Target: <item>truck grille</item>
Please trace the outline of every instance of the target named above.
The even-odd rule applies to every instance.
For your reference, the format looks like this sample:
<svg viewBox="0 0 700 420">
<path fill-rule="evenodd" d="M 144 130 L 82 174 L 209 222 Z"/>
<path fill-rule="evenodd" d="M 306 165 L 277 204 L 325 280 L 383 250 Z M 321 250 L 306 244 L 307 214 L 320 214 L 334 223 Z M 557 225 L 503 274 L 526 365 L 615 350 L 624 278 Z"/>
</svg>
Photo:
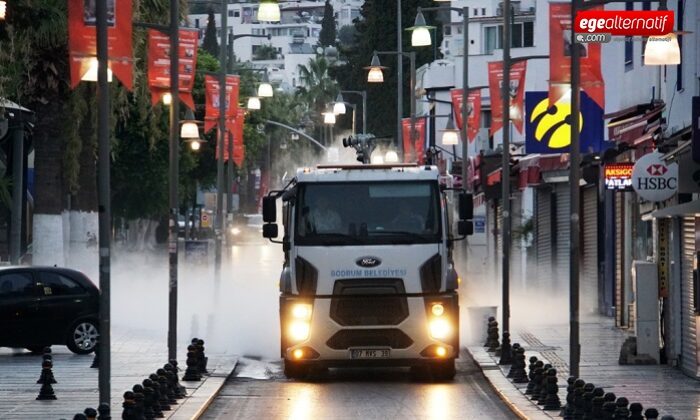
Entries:
<svg viewBox="0 0 700 420">
<path fill-rule="evenodd" d="M 331 301 L 330 315 L 333 320 L 344 326 L 397 325 L 408 317 L 408 304 L 405 296 L 391 296 L 395 295 L 403 295 L 405 291 L 402 279 L 384 279 L 372 278 L 370 279 L 355 279 L 337 280 L 334 285 L 333 297 Z"/>
<path fill-rule="evenodd" d="M 382 347 L 387 347 L 395 349 L 402 349 L 407 348 L 414 343 L 405 333 L 398 329 L 351 329 L 349 330 L 341 330 L 336 333 L 326 342 L 327 346 L 335 350 L 341 350 L 353 347 L 373 346 Z"/>
</svg>

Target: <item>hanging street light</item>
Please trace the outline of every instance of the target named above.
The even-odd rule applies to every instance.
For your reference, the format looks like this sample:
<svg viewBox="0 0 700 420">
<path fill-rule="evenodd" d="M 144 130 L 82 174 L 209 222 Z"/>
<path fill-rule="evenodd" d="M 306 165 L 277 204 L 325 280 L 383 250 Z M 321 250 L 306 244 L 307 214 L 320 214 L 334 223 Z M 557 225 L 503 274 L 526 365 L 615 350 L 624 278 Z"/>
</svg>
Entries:
<svg viewBox="0 0 700 420">
<path fill-rule="evenodd" d="M 345 114 L 346 112 L 346 108 L 342 94 L 343 93 L 338 93 L 335 102 L 333 106 L 333 110 L 334 114 L 339 115 Z"/>
<path fill-rule="evenodd" d="M 267 70 L 265 70 L 262 81 L 258 87 L 258 97 L 264 98 L 273 97 L 274 93 L 273 92 L 273 88 L 269 81 L 267 74 Z"/>
<path fill-rule="evenodd" d="M 658 36 L 650 37 L 646 43 L 644 54 L 644 65 L 676 65 L 681 64 L 681 58 L 680 49 L 676 33 L 671 32 L 663 36 Z"/>
<path fill-rule="evenodd" d="M 327 124 L 332 125 L 336 123 L 336 121 L 335 114 L 331 111 L 329 112 L 325 112 L 323 113 L 324 119 L 324 123 Z"/>
<path fill-rule="evenodd" d="M 172 96 L 170 92 L 166 92 L 168 93 L 163 94 L 162 99 L 163 104 L 167 106 L 171 105 L 172 101 Z"/>
<path fill-rule="evenodd" d="M 397 152 L 393 150 L 388 150 L 390 151 L 387 151 L 384 158 L 384 162 L 389 163 L 395 163 L 399 162 L 399 160 Z"/>
<path fill-rule="evenodd" d="M 367 82 L 372 83 L 384 83 L 383 73 L 383 69 L 386 69 L 387 67 L 381 65 L 377 54 L 375 53 L 372 58 L 370 66 L 364 68 L 365 70 L 369 70 L 367 78 Z"/>
<path fill-rule="evenodd" d="M 0 20 L 5 20 L 6 14 L 6 1 L 4 0 L 0 0 Z"/>
<path fill-rule="evenodd" d="M 439 130 L 443 133 L 441 139 L 443 145 L 457 145 L 459 142 L 460 130 L 456 129 L 452 115 L 451 113 L 448 118 L 447 123 L 445 129 Z"/>
<path fill-rule="evenodd" d="M 280 9 L 279 4 L 277 0 L 261 0 L 258 10 L 257 17 L 259 21 L 272 22 L 280 22 Z"/>
<path fill-rule="evenodd" d="M 414 26 L 410 27 L 405 30 L 412 31 L 411 40 L 411 45 L 415 47 L 418 46 L 428 46 L 432 44 L 430 30 L 436 27 L 427 25 L 423 14 L 420 7 L 418 8 L 416 17 L 414 22 Z"/>
<path fill-rule="evenodd" d="M 98 64 L 97 57 L 91 58 L 88 70 L 81 78 L 82 81 L 97 82 Z M 108 78 L 108 82 L 112 82 L 112 71 L 108 68 L 107 74 Z"/>
<path fill-rule="evenodd" d="M 259 98 L 254 96 L 252 96 L 248 98 L 247 107 L 247 109 L 252 110 L 259 110 L 261 107 L 261 103 Z"/>
<path fill-rule="evenodd" d="M 195 118 L 192 110 L 188 109 L 186 113 L 185 119 L 181 121 L 182 124 L 180 134 L 181 138 L 187 143 L 189 143 L 190 147 L 193 151 L 198 151 L 201 147 L 201 143 L 205 140 L 201 140 L 198 126 L 198 122 Z"/>
</svg>

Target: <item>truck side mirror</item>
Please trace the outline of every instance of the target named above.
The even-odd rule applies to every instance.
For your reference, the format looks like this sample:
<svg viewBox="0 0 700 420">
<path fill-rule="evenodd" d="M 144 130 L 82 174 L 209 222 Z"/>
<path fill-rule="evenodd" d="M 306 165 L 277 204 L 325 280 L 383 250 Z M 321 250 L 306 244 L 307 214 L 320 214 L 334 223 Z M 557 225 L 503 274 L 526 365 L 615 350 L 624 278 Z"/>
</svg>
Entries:
<svg viewBox="0 0 700 420">
<path fill-rule="evenodd" d="M 474 230 L 474 226 L 472 221 L 468 220 L 461 220 L 457 222 L 458 234 L 461 236 L 465 236 L 472 235 Z"/>
<path fill-rule="evenodd" d="M 264 196 L 263 199 L 262 207 L 263 221 L 266 223 L 276 223 L 276 197 L 272 196 Z"/>
<path fill-rule="evenodd" d="M 270 224 L 264 224 L 263 227 L 263 236 L 264 238 L 273 239 L 277 237 L 278 235 L 278 228 L 277 224 L 273 223 L 268 223 Z"/>
<path fill-rule="evenodd" d="M 473 219 L 473 196 L 472 194 L 461 192 L 458 197 L 459 209 L 458 207 L 459 215 L 459 220 L 469 220 Z"/>
</svg>

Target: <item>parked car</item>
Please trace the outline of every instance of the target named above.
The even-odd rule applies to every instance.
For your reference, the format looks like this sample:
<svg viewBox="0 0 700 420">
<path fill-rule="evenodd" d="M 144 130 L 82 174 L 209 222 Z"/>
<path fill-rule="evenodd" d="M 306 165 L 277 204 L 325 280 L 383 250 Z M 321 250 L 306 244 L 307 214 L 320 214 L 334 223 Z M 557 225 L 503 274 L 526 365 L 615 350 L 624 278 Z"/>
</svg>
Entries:
<svg viewBox="0 0 700 420">
<path fill-rule="evenodd" d="M 83 273 L 65 268 L 32 266 L 33 267 L 0 267 L 0 347 L 23 347 L 34 352 L 39 352 L 47 345 L 65 345 L 73 352 L 79 354 L 90 354 L 97 346 L 98 332 L 98 289 Z"/>
<path fill-rule="evenodd" d="M 229 224 L 227 231 L 228 243 L 233 243 L 246 242 L 251 241 L 258 242 L 262 241 L 262 233 L 263 223 L 262 214 L 244 214 L 235 216 L 233 222 Z"/>
</svg>

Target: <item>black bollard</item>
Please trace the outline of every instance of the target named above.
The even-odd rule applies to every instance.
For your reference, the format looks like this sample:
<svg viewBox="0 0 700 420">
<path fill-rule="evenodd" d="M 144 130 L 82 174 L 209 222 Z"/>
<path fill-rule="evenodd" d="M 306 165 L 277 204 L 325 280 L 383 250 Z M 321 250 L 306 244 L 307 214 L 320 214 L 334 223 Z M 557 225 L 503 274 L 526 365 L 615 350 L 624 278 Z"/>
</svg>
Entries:
<svg viewBox="0 0 700 420">
<path fill-rule="evenodd" d="M 628 399 L 624 397 L 619 397 L 616 402 L 616 409 L 614 414 L 613 419 L 617 420 L 628 419 L 629 417 L 629 411 L 628 407 L 629 403 Z"/>
<path fill-rule="evenodd" d="M 172 387 L 170 382 L 167 377 L 164 369 L 158 369 L 156 372 L 161 389 L 165 390 L 165 395 L 169 404 L 174 405 L 178 404 L 175 395 L 174 389 Z"/>
<path fill-rule="evenodd" d="M 184 381 L 199 381 L 202 379 L 200 373 L 198 369 L 198 364 L 197 360 L 196 349 L 194 345 L 188 346 L 187 358 L 186 362 L 187 366 L 185 373 L 182 379 Z"/>
<path fill-rule="evenodd" d="M 178 377 L 176 371 L 175 367 L 170 363 L 166 363 L 163 368 L 174 390 L 176 398 L 179 399 L 183 398 L 187 395 L 183 392 L 184 388 L 179 383 Z"/>
<path fill-rule="evenodd" d="M 150 399 L 152 411 L 155 418 L 161 418 L 165 417 L 163 413 L 162 407 L 160 406 L 158 388 L 157 390 L 156 385 L 151 379 L 147 378 L 142 382 L 144 389 L 145 394 L 150 394 Z"/>
<path fill-rule="evenodd" d="M 566 410 L 571 410 L 572 406 L 571 397 L 572 399 L 574 385 L 576 378 L 570 375 L 567 379 L 567 391 L 565 399 L 565 403 L 561 410 L 559 415 L 563 418 L 566 414 Z"/>
<path fill-rule="evenodd" d="M 153 383 L 153 386 L 156 391 L 156 395 L 158 395 L 158 399 L 160 406 L 163 411 L 169 411 L 172 409 L 169 403 L 167 393 L 167 389 L 161 386 L 158 375 L 152 373 L 149 377 Z"/>
<path fill-rule="evenodd" d="M 176 359 L 171 359 L 169 362 L 175 375 L 176 382 L 178 386 L 180 389 L 180 393 L 183 397 L 187 395 L 186 388 L 182 385 L 179 382 L 178 373 L 180 370 L 178 367 L 178 363 Z"/>
<path fill-rule="evenodd" d="M 500 347 L 499 341 L 499 337 L 498 322 L 494 320 L 489 328 L 489 345 L 487 351 L 491 352 L 495 352 Z"/>
<path fill-rule="evenodd" d="M 518 370 L 519 368 L 519 360 L 517 357 L 517 351 L 520 347 L 520 343 L 514 343 L 511 349 L 513 357 L 513 361 L 506 376 L 508 378 L 514 378 L 514 376 Z"/>
<path fill-rule="evenodd" d="M 535 367 L 534 369 L 532 382 L 534 383 L 531 394 L 530 398 L 534 400 L 538 397 L 541 390 L 541 385 L 542 377 L 544 374 L 544 362 L 540 360 L 535 363 Z"/>
<path fill-rule="evenodd" d="M 134 411 L 135 407 L 134 393 L 131 391 L 127 391 L 123 394 L 124 400 L 122 404 L 123 409 L 122 416 L 122 420 L 135 420 L 135 415 Z"/>
<path fill-rule="evenodd" d="M 630 404 L 629 409 L 630 414 L 629 419 L 632 420 L 644 420 L 643 411 L 643 407 L 641 403 L 639 403 L 635 402 L 635 403 Z"/>
<path fill-rule="evenodd" d="M 584 414 L 583 407 L 583 401 L 584 389 L 581 385 L 581 387 L 575 387 L 574 390 L 573 401 L 574 405 L 571 417 L 570 418 L 574 420 L 581 420 Z"/>
<path fill-rule="evenodd" d="M 38 384 L 42 384 L 46 381 L 51 384 L 56 384 L 57 382 L 53 374 L 52 369 L 53 365 L 51 347 L 45 347 L 44 352 L 42 356 L 42 370 L 39 378 L 36 383 Z M 44 364 L 48 364 L 49 370 L 44 369 Z"/>
<path fill-rule="evenodd" d="M 94 409 L 89 407 L 84 410 L 84 413 L 87 418 L 87 420 L 96 420 L 97 416 L 97 410 Z"/>
<path fill-rule="evenodd" d="M 605 420 L 614 420 L 614 417 L 617 406 L 616 406 L 615 402 L 607 401 L 603 404 L 603 415 L 602 419 Z"/>
<path fill-rule="evenodd" d="M 510 342 L 510 335 L 508 331 L 504 331 L 502 336 L 502 340 L 500 350 L 500 358 L 498 364 L 501 365 L 507 365 L 512 364 L 513 360 L 512 350 Z"/>
<path fill-rule="evenodd" d="M 143 413 L 146 420 L 151 420 L 156 418 L 156 414 L 154 410 L 154 393 L 153 389 L 149 386 L 145 386 L 146 382 L 145 380 L 143 386 L 142 386 L 144 398 L 143 403 L 144 409 Z"/>
<path fill-rule="evenodd" d="M 561 403 L 558 394 L 557 373 L 556 369 L 552 368 L 547 372 L 546 385 L 546 391 L 547 393 L 544 402 L 544 410 L 561 410 Z"/>
<path fill-rule="evenodd" d="M 209 371 L 207 369 L 208 362 L 208 358 L 205 354 L 204 340 L 200 339 L 198 339 L 196 344 L 199 348 L 200 352 L 200 363 L 199 368 L 201 373 L 205 375 L 209 375 Z"/>
<path fill-rule="evenodd" d="M 590 414 L 588 415 L 588 419 L 594 420 L 600 419 L 603 415 L 602 411 L 602 407 L 605 401 L 603 395 L 604 397 L 604 390 L 599 387 L 593 389 L 590 405 Z"/>
<path fill-rule="evenodd" d="M 604 394 L 604 398 L 605 402 L 612 402 L 614 403 L 617 399 L 616 395 L 612 392 L 609 392 Z"/>
<path fill-rule="evenodd" d="M 540 380 L 540 389 L 539 393 L 535 398 L 538 405 L 543 405 L 547 395 L 547 390 L 546 388 L 548 371 L 553 368 L 551 364 L 545 364 L 543 368 L 543 372 L 542 376 Z"/>
<path fill-rule="evenodd" d="M 527 373 L 525 368 L 526 364 L 525 358 L 526 360 L 525 351 L 523 347 L 519 347 L 515 355 L 517 362 L 518 367 L 513 378 L 513 383 L 528 383 L 529 381 Z"/>
<path fill-rule="evenodd" d="M 493 322 L 495 322 L 495 318 L 493 317 L 489 317 L 487 323 L 487 337 L 484 346 L 482 346 L 486 348 L 491 347 L 491 340 L 492 338 L 491 329 L 493 325 Z"/>
<path fill-rule="evenodd" d="M 51 371 L 52 364 L 51 360 L 44 360 L 42 363 L 42 373 L 41 375 L 43 379 L 41 382 L 42 384 L 39 394 L 35 400 L 56 400 L 57 398 L 51 384 L 56 382 L 54 381 L 52 382 L 53 375 Z"/>
<path fill-rule="evenodd" d="M 531 356 L 529 360 L 530 363 L 528 367 L 528 378 L 529 380 L 528 385 L 525 392 L 526 395 L 532 395 L 533 389 L 535 384 L 533 378 L 534 380 L 534 374 L 535 364 L 536 364 L 538 360 L 536 356 Z"/>
<path fill-rule="evenodd" d="M 78 413 L 74 415 L 73 420 L 87 420 L 87 418 L 84 413 Z"/>
<path fill-rule="evenodd" d="M 591 383 L 587 383 L 584 387 L 584 393 L 582 397 L 583 416 L 582 417 L 583 420 L 590 420 L 592 407 L 592 400 L 594 396 L 595 385 Z"/>
<path fill-rule="evenodd" d="M 98 413 L 99 413 L 98 420 L 111 420 L 109 404 L 102 402 L 104 403 L 100 403 L 97 409 Z"/>
<path fill-rule="evenodd" d="M 137 384 L 132 387 L 132 389 L 134 396 L 134 420 L 145 420 L 145 399 L 144 390 L 143 385 Z"/>
<path fill-rule="evenodd" d="M 644 413 L 646 419 L 649 420 L 654 420 L 658 419 L 659 414 L 657 409 L 653 408 L 648 408 Z"/>
</svg>

